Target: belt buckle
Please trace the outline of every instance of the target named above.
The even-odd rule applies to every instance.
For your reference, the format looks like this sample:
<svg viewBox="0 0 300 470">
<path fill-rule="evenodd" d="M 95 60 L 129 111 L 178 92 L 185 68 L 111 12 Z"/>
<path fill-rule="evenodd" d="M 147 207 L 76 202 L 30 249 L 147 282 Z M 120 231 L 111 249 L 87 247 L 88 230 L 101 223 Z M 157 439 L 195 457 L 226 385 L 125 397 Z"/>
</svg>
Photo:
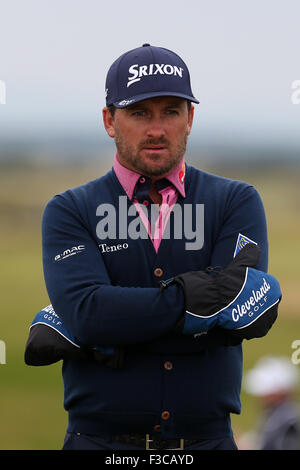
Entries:
<svg viewBox="0 0 300 470">
<path fill-rule="evenodd" d="M 150 439 L 150 434 L 146 434 L 146 450 L 161 450 L 159 449 L 150 448 L 150 442 L 153 442 L 153 439 Z M 165 449 L 168 450 L 184 450 L 184 439 L 179 439 L 180 443 L 180 447 L 173 449 Z"/>
</svg>

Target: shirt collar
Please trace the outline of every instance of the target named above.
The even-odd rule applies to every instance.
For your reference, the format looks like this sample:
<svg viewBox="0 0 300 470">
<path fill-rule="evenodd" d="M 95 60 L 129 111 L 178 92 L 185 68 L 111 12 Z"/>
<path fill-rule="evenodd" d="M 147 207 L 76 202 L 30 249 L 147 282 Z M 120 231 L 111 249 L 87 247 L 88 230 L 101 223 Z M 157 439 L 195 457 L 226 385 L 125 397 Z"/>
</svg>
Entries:
<svg viewBox="0 0 300 470">
<path fill-rule="evenodd" d="M 114 164 L 113 168 L 118 179 L 130 200 L 133 198 L 134 189 L 137 182 L 142 175 L 129 169 L 125 167 L 119 162 L 118 158 L 118 154 L 116 152 L 114 159 Z M 180 162 L 165 178 L 169 180 L 179 192 L 185 198 L 185 178 L 186 168 L 184 155 Z"/>
</svg>

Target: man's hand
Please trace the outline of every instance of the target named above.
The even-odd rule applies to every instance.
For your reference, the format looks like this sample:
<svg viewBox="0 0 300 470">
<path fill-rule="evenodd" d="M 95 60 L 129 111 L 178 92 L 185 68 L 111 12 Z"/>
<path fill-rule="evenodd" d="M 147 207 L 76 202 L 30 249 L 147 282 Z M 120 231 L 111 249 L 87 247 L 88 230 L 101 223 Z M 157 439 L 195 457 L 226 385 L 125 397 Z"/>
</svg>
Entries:
<svg viewBox="0 0 300 470">
<path fill-rule="evenodd" d="M 183 287 L 186 303 L 186 311 L 183 319 L 179 322 L 178 327 L 183 334 L 190 335 L 207 331 L 216 326 L 225 329 L 237 339 L 249 339 L 264 336 L 271 327 L 278 315 L 278 306 L 282 295 L 278 281 L 270 274 L 255 269 L 259 258 L 260 251 L 258 246 L 253 244 L 247 244 L 224 270 L 216 273 L 209 273 L 205 271 L 197 271 L 185 273 L 175 277 L 174 281 L 178 283 Z"/>
</svg>

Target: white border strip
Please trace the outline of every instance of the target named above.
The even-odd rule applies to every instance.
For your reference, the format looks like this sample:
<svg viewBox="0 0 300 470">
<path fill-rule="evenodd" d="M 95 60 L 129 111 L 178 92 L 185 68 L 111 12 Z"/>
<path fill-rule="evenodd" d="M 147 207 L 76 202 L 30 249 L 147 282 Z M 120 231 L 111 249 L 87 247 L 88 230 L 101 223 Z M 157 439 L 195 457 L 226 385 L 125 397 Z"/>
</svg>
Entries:
<svg viewBox="0 0 300 470">
<path fill-rule="evenodd" d="M 68 338 L 64 335 L 51 325 L 47 324 L 49 323 L 41 322 L 42 321 L 34 323 L 30 327 L 30 329 L 36 325 L 41 324 L 45 325 L 51 328 L 61 335 L 63 337 L 72 344 L 78 348 L 80 348 L 80 346 L 75 343 Z"/>
</svg>

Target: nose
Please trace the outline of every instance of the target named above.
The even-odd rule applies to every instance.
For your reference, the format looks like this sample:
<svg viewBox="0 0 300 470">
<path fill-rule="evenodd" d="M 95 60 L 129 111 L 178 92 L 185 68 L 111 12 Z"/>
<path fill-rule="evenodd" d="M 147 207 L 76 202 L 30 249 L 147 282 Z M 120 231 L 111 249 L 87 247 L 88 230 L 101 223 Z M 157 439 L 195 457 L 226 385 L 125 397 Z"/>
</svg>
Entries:
<svg viewBox="0 0 300 470">
<path fill-rule="evenodd" d="M 165 136 L 166 134 L 164 126 L 162 120 L 158 118 L 152 118 L 148 125 L 146 132 L 148 137 L 157 139 Z"/>
</svg>

